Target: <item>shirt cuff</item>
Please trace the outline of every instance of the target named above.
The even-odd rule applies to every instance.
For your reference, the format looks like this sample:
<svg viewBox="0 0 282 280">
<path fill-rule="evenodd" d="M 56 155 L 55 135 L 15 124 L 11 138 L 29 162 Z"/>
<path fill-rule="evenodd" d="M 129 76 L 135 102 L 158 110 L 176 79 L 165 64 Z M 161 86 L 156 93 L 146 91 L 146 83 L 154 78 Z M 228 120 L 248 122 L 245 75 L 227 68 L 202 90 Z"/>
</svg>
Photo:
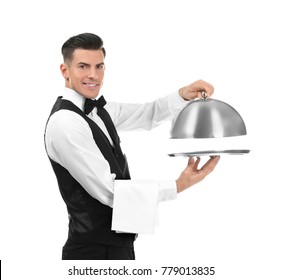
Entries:
<svg viewBox="0 0 282 280">
<path fill-rule="evenodd" d="M 173 93 L 167 96 L 168 98 L 169 105 L 171 113 L 175 116 L 176 115 L 190 102 L 185 100 L 180 96 L 178 92 L 174 93 Z"/>
<path fill-rule="evenodd" d="M 159 202 L 167 201 L 169 200 L 173 200 L 177 198 L 177 189 L 176 182 L 172 180 L 168 180 L 170 181 L 163 181 L 159 182 Z"/>
</svg>

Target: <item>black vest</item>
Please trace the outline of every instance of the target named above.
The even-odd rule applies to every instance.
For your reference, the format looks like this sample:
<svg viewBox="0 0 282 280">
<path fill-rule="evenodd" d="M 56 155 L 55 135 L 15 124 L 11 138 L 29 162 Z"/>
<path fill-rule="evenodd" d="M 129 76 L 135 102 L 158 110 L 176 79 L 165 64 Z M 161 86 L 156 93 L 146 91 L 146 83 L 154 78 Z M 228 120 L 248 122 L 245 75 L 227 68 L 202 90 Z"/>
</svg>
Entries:
<svg viewBox="0 0 282 280">
<path fill-rule="evenodd" d="M 54 161 L 49 157 L 51 164 L 56 175 L 61 194 L 66 204 L 69 215 L 69 238 L 77 242 L 105 244 L 119 246 L 132 246 L 135 238 L 135 234 L 119 234 L 111 230 L 112 214 L 112 208 L 101 203 L 87 193 L 84 189 L 71 175 L 64 167 Z M 64 109 L 72 111 L 80 115 L 88 124 L 91 129 L 94 140 L 105 158 L 109 163 L 112 173 L 116 173 L 116 179 L 130 179 L 129 171 L 126 159 L 121 150 L 119 137 L 110 116 L 104 108 L 98 108 L 98 114 L 104 122 L 109 133 L 114 143 L 114 148 L 110 143 L 108 139 L 96 123 L 88 117 L 76 106 L 71 102 L 58 97 L 58 98 L 52 109 L 50 116 L 59 110 Z"/>
</svg>

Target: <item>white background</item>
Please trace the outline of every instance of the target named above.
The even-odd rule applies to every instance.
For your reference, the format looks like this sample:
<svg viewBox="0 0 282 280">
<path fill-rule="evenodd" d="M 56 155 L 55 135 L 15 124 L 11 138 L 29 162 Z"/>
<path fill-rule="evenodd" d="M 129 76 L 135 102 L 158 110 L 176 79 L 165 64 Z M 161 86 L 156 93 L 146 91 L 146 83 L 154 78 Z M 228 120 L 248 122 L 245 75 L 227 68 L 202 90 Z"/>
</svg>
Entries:
<svg viewBox="0 0 282 280">
<path fill-rule="evenodd" d="M 64 85 L 59 69 L 61 61 L 60 46 L 71 36 L 85 32 L 92 32 L 102 36 L 107 51 L 105 84 L 101 93 L 109 100 L 128 102 L 147 102 L 172 92 L 198 79 L 203 79 L 213 84 L 215 88 L 214 98 L 227 102 L 239 111 L 246 123 L 248 134 L 245 139 L 252 152 L 246 156 L 223 156 L 215 171 L 204 181 L 178 196 L 177 200 L 160 205 L 160 223 L 154 235 L 139 236 L 136 245 L 136 257 L 135 266 L 158 268 L 162 266 L 215 266 L 216 275 L 208 279 L 281 279 L 282 245 L 281 217 L 282 213 L 281 194 L 281 76 L 282 54 L 281 31 L 282 21 L 279 1 L 168 0 L 156 1 L 102 0 L 80 1 L 64 0 L 53 2 L 28 0 L 3 2 L 0 7 L 1 45 L 1 163 L 1 202 L 0 257 L 2 261 L 3 279 L 68 279 L 67 270 L 74 263 L 61 261 L 61 248 L 67 237 L 67 213 L 58 190 L 56 180 L 45 153 L 43 139 L 44 127 L 51 108 Z M 137 178 L 176 179 L 186 164 L 187 159 L 167 157 L 170 124 L 166 124 L 151 132 L 137 132 L 121 134 L 122 144 L 130 162 L 132 177 Z M 74 264 L 100 266 L 101 262 L 76 263 Z M 179 279 L 170 275 L 169 279 Z"/>
</svg>

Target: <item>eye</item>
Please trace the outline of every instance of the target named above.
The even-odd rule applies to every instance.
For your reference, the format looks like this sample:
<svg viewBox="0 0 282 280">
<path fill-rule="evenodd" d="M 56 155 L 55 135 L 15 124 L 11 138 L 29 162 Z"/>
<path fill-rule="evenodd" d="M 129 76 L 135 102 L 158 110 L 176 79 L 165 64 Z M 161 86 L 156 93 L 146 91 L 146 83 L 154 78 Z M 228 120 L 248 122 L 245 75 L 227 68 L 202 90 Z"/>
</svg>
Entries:
<svg viewBox="0 0 282 280">
<path fill-rule="evenodd" d="M 79 68 L 82 69 L 86 69 L 88 67 L 85 65 L 81 65 L 83 64 L 79 65 Z"/>
<path fill-rule="evenodd" d="M 104 69 L 105 67 L 105 65 L 103 64 L 99 64 L 98 66 L 97 64 L 97 69 Z"/>
</svg>

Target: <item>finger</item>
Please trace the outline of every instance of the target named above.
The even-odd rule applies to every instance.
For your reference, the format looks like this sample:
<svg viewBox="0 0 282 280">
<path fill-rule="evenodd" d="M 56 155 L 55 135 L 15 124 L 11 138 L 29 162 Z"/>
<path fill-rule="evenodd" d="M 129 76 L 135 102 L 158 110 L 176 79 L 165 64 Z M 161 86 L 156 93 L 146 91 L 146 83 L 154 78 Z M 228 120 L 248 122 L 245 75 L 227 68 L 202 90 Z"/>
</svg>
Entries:
<svg viewBox="0 0 282 280">
<path fill-rule="evenodd" d="M 220 158 L 219 156 L 216 156 L 212 157 L 202 166 L 201 171 L 203 171 L 206 175 L 213 171 L 218 162 Z"/>
<path fill-rule="evenodd" d="M 214 91 L 214 88 L 210 83 L 203 81 L 202 82 L 203 91 L 204 89 L 210 97 L 211 93 L 212 95 Z"/>
<path fill-rule="evenodd" d="M 211 96 L 212 95 L 214 91 L 214 87 L 210 84 L 206 83 L 204 89 L 205 87 L 205 90 L 208 96 Z"/>
<path fill-rule="evenodd" d="M 202 96 L 202 91 L 205 91 L 206 92 L 208 97 L 212 95 L 214 91 L 214 87 L 210 84 L 202 80 L 199 80 L 198 83 L 199 83 L 197 89 L 198 93 L 198 97 L 201 98 Z"/>
<path fill-rule="evenodd" d="M 199 157 L 197 157 L 196 161 L 193 167 L 194 170 L 197 170 L 198 168 L 199 162 L 200 164 L 201 158 Z"/>
<path fill-rule="evenodd" d="M 187 167 L 193 167 L 194 166 L 194 162 L 195 162 L 193 157 L 189 157 L 189 158 L 188 162 Z"/>
</svg>

